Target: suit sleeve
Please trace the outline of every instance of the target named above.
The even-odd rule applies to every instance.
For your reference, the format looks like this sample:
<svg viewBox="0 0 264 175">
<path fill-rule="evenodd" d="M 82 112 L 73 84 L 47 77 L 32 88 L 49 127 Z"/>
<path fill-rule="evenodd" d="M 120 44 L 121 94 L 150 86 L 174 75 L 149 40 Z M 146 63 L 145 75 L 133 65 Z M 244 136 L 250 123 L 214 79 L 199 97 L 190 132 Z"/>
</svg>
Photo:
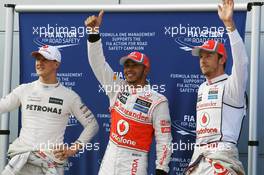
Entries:
<svg viewBox="0 0 264 175">
<path fill-rule="evenodd" d="M 103 48 L 101 39 L 98 40 L 94 42 L 87 41 L 88 49 L 88 60 L 91 67 L 97 79 L 103 87 L 106 93 L 109 97 L 111 100 L 115 95 L 115 90 L 116 88 L 120 88 L 120 79 L 117 77 L 112 69 L 106 61 L 103 51 Z"/>
<path fill-rule="evenodd" d="M 20 96 L 22 93 L 23 86 L 21 84 L 20 86 L 13 90 L 11 93 L 4 97 L 0 99 L 0 114 L 3 113 L 11 111 L 17 108 L 21 105 Z"/>
<path fill-rule="evenodd" d="M 248 57 L 247 55 L 245 46 L 242 39 L 237 30 L 234 31 L 230 33 L 228 33 L 230 41 L 231 48 L 233 60 L 233 63 L 231 75 L 229 77 L 225 87 L 224 102 L 237 107 L 242 107 L 244 104 L 244 94 L 246 90 L 247 81 L 248 77 Z"/>
<path fill-rule="evenodd" d="M 156 169 L 165 170 L 163 171 L 169 172 L 169 167 L 168 165 L 171 159 L 171 153 L 172 155 L 171 148 L 172 137 L 171 134 L 171 121 L 169 112 L 168 103 L 167 101 L 163 101 L 157 105 L 153 111 L 153 126 L 155 131 L 156 149 L 157 158 L 156 163 Z"/>
<path fill-rule="evenodd" d="M 78 120 L 82 125 L 84 128 L 82 132 L 77 140 L 78 143 L 84 144 L 88 143 L 95 135 L 98 132 L 99 128 L 97 121 L 90 109 L 83 103 L 82 102 L 79 96 L 76 95 L 75 99 L 74 99 L 71 108 L 72 106 L 72 113 Z"/>
</svg>

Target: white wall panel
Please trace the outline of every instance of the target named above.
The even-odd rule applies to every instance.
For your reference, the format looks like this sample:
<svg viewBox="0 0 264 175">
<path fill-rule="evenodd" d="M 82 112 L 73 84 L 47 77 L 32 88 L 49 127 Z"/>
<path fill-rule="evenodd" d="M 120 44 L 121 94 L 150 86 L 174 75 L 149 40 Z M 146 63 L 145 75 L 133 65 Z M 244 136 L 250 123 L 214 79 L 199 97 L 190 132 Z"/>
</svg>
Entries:
<svg viewBox="0 0 264 175">
<path fill-rule="evenodd" d="M 198 4 L 196 3 L 203 4 L 209 3 L 212 4 L 217 4 L 221 3 L 221 0 L 198 0 L 200 1 L 194 0 L 121 0 L 121 3 L 124 4 Z M 248 14 L 246 30 L 249 31 L 250 31 L 251 27 L 251 12 L 248 13 Z M 256 0 L 252 1 L 248 0 L 235 0 L 235 3 L 240 3 L 257 2 L 263 2 L 263 0 Z M 261 29 L 263 32 L 264 30 L 264 22 L 262 22 Z M 264 8 L 263 6 L 262 15 L 262 19 L 264 19 Z"/>
<path fill-rule="evenodd" d="M 43 1 L 37 0 L 1 0 L 0 3 L 0 31 L 6 30 L 5 29 L 5 9 L 4 4 L 16 4 L 29 5 L 27 4 L 36 5 L 41 5 L 43 4 L 48 5 L 48 4 L 52 5 L 65 4 L 72 4 L 76 5 L 83 4 L 117 4 L 118 1 L 116 0 L 77 0 L 71 1 L 73 0 L 47 0 Z M 18 16 L 16 13 L 15 22 L 15 30 L 18 30 L 18 24 L 17 22 Z"/>
<path fill-rule="evenodd" d="M 19 39 L 18 32 L 14 32 L 14 41 L 13 54 L 12 73 L 12 78 L 11 89 L 14 89 L 19 83 L 19 43 Z M 12 111 L 10 115 L 10 130 L 11 132 L 10 137 L 10 141 L 12 141 L 17 137 L 18 129 L 18 110 L 14 110 L 16 111 Z M 0 61 L 0 83 L 1 87 L 0 88 L 0 97 L 2 97 L 2 93 L 3 77 L 3 60 L 4 54 L 3 50 L 4 46 L 4 38 L 5 36 L 3 32 L 1 32 L 0 35 L 0 50 L 1 48 L 0 57 L 1 58 Z"/>
</svg>

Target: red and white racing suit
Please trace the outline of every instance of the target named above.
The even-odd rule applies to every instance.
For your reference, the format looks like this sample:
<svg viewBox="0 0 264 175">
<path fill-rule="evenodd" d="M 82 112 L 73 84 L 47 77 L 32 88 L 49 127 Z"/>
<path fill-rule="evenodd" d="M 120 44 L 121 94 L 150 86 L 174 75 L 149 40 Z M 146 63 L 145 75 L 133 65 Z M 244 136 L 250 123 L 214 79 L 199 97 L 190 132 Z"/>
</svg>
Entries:
<svg viewBox="0 0 264 175">
<path fill-rule="evenodd" d="M 70 116 L 73 114 L 84 127 L 84 129 L 77 141 L 78 143 L 85 144 L 92 139 L 98 130 L 98 124 L 92 113 L 82 102 L 79 96 L 73 91 L 65 87 L 59 83 L 55 84 L 44 84 L 38 80 L 31 83 L 20 85 L 8 95 L 0 100 L 0 113 L 2 113 L 10 111 L 21 106 L 22 118 L 21 120 L 22 126 L 19 136 L 10 147 L 9 152 L 9 156 L 22 154 L 28 152 L 36 152 L 40 150 L 51 150 L 63 144 L 65 130 Z M 44 174 L 40 167 L 33 166 L 32 164 L 26 163 L 24 167 L 23 166 L 19 174 L 30 174 L 39 175 Z M 63 168 L 61 172 L 61 174 L 63 173 Z"/>
<path fill-rule="evenodd" d="M 192 159 L 190 164 L 192 168 L 189 168 L 190 171 L 186 174 L 201 174 L 205 175 L 218 174 L 245 174 L 241 163 L 238 159 L 238 152 L 236 146 L 240 132 L 243 118 L 245 114 L 245 94 L 248 72 L 247 68 L 248 64 L 248 59 L 243 41 L 236 29 L 235 31 L 228 33 L 232 50 L 233 62 L 232 72 L 230 76 L 223 74 L 209 81 L 208 80 L 199 87 L 197 103 L 197 125 L 196 130 L 197 134 L 196 139 L 196 145 Z M 199 161 L 197 161 L 200 155 Z"/>
<path fill-rule="evenodd" d="M 152 90 L 149 85 L 148 85 L 143 88 L 133 89 L 129 87 L 126 81 L 117 78 L 110 66 L 105 60 L 103 52 L 101 40 L 94 42 L 88 42 L 88 56 L 90 65 L 96 77 L 104 87 L 109 98 L 110 102 L 111 121 L 110 138 L 102 163 L 100 168 L 99 175 L 147 175 L 148 152 L 149 153 L 153 137 L 155 134 L 157 159 L 156 162 L 156 169 L 160 169 L 168 172 L 169 170 L 168 164 L 171 158 L 171 143 L 172 139 L 171 134 L 171 125 L 167 99 L 162 95 Z M 107 91 L 107 89 L 112 89 L 112 91 Z"/>
</svg>

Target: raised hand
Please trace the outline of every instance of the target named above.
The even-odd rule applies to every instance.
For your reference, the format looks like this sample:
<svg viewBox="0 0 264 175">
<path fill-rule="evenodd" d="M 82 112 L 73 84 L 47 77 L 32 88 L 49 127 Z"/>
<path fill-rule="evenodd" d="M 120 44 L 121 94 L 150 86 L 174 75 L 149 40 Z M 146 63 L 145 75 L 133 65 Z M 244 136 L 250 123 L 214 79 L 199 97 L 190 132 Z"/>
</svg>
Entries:
<svg viewBox="0 0 264 175">
<path fill-rule="evenodd" d="M 105 11 L 101 10 L 98 16 L 95 16 L 95 15 L 87 17 L 87 19 L 85 21 L 85 26 L 88 27 L 92 28 L 94 32 L 95 31 L 97 27 L 97 30 L 100 26 L 101 25 L 104 12 Z"/>
<path fill-rule="evenodd" d="M 235 25 L 233 19 L 234 3 L 234 1 L 232 0 L 222 0 L 222 5 L 218 5 L 218 13 L 219 17 L 223 22 L 227 29 L 231 31 L 235 30 Z"/>
</svg>

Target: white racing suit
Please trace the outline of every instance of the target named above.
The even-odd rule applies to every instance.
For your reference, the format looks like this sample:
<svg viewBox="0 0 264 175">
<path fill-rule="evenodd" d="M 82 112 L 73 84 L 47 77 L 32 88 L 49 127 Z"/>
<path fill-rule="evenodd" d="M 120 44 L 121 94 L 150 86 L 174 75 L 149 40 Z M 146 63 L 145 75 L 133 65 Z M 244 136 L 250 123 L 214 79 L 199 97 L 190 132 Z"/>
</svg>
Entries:
<svg viewBox="0 0 264 175">
<path fill-rule="evenodd" d="M 19 139 L 17 139 L 10 145 L 8 153 L 11 158 L 12 156 L 12 158 L 8 163 L 1 175 L 31 175 L 29 174 L 39 175 L 43 174 L 48 175 L 63 175 L 64 171 L 63 167 L 64 161 L 56 159 L 53 154 L 51 150 L 32 150 L 32 147 L 27 147 L 25 144 L 21 143 Z"/>
<path fill-rule="evenodd" d="M 238 152 L 236 146 L 240 132 L 243 118 L 245 114 L 245 94 L 248 72 L 247 68 L 248 64 L 248 59 L 243 42 L 237 30 L 229 33 L 230 42 L 232 50 L 233 62 L 232 72 L 230 76 L 225 74 L 217 77 L 209 81 L 208 80 L 199 87 L 197 103 L 197 126 L 196 130 L 197 134 L 196 139 L 196 145 L 190 165 L 187 169 L 188 170 L 186 174 L 200 174 L 207 175 L 215 174 L 219 175 L 238 174 L 245 174 L 242 165 L 238 159 Z"/>
<path fill-rule="evenodd" d="M 105 59 L 103 52 L 101 40 L 92 43 L 88 42 L 88 56 L 91 67 L 96 77 L 104 88 L 109 98 L 110 102 L 111 121 L 110 138 L 102 163 L 100 168 L 99 175 L 147 175 L 148 153 L 149 153 L 153 137 L 155 134 L 157 159 L 156 162 L 156 169 L 161 169 L 168 173 L 169 169 L 168 164 L 171 158 L 171 143 L 172 139 L 171 134 L 171 125 L 167 99 L 162 95 L 152 90 L 148 84 L 143 88 L 133 89 L 128 86 L 127 82 L 118 78 L 117 77 Z M 111 87 L 113 91 L 108 91 Z"/>
<path fill-rule="evenodd" d="M 28 153 L 29 159 L 33 153 L 43 150 L 47 150 L 51 151 L 55 148 L 57 148 L 63 144 L 65 130 L 68 123 L 69 117 L 75 116 L 84 127 L 85 128 L 76 142 L 81 144 L 85 144 L 92 139 L 92 137 L 98 132 L 98 124 L 92 113 L 82 102 L 79 96 L 73 91 L 63 86 L 59 83 L 55 84 L 43 84 L 38 80 L 31 83 L 20 85 L 8 95 L 0 100 L 0 114 L 9 111 L 21 106 L 22 118 L 22 127 L 19 136 L 10 147 L 9 152 L 10 162 L 15 162 L 11 159 L 16 159 L 19 154 L 27 155 L 23 153 Z M 37 175 L 46 174 L 42 171 L 41 167 L 35 166 L 31 163 L 25 162 L 24 166 L 17 168 L 21 169 L 20 174 L 32 174 Z M 50 158 L 55 160 L 54 155 L 50 153 Z M 17 159 L 22 163 L 27 158 L 22 159 Z M 10 167 L 16 166 L 14 164 Z M 63 174 L 63 171 L 59 171 Z"/>
</svg>

